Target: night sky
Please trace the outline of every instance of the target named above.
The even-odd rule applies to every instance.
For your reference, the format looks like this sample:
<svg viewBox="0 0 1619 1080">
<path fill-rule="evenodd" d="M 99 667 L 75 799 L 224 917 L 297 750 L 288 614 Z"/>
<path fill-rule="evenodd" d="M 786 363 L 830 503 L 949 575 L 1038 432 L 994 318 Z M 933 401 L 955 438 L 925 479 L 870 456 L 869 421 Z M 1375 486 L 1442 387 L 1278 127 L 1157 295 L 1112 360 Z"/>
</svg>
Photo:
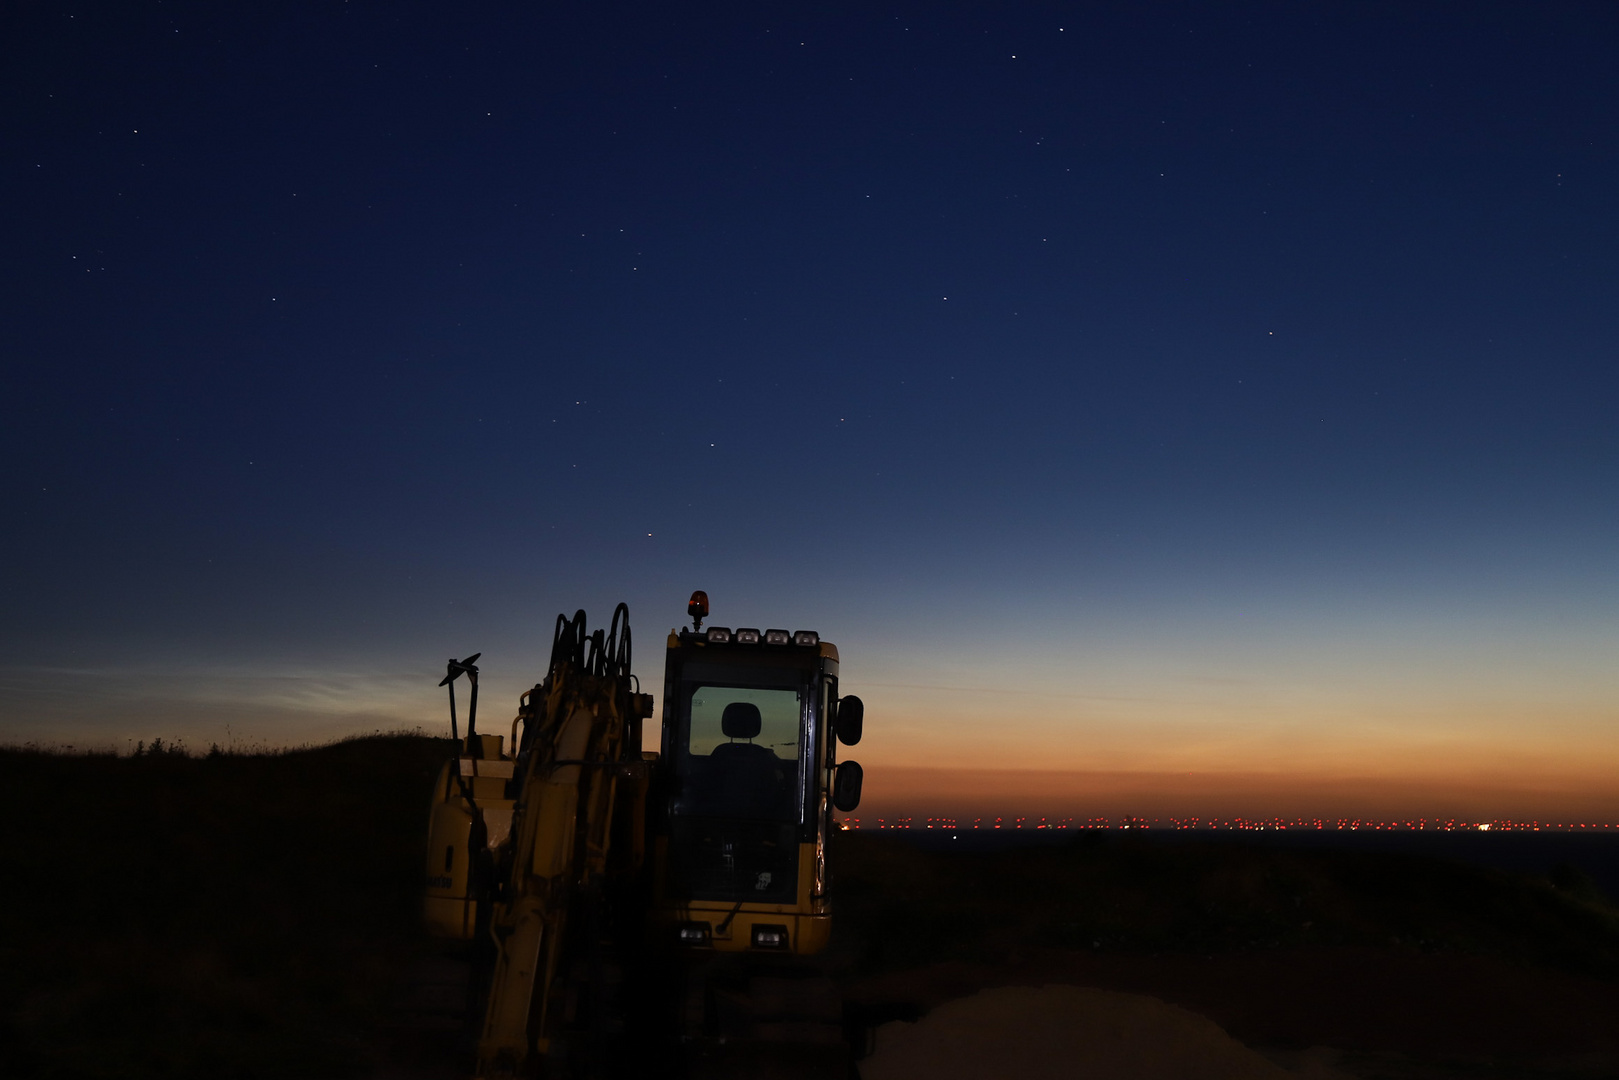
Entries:
<svg viewBox="0 0 1619 1080">
<path fill-rule="evenodd" d="M 556 613 L 630 603 L 641 678 L 660 682 L 663 636 L 703 587 L 716 625 L 815 628 L 842 648 L 844 689 L 866 698 L 868 794 L 991 796 L 1039 768 L 1075 807 L 1126 777 L 1136 812 L 1166 810 L 1194 784 L 1209 812 L 1357 791 L 1388 813 L 1619 811 L 1619 9 L 1610 4 L 680 5 L 11 3 L 0 17 L 0 359 L 5 528 L 0 536 L 0 741 L 119 746 L 140 738 L 269 747 L 381 728 L 448 728 L 438 682 L 445 658 L 483 651 L 486 724 L 503 727 L 519 691 L 541 679 Z"/>
</svg>

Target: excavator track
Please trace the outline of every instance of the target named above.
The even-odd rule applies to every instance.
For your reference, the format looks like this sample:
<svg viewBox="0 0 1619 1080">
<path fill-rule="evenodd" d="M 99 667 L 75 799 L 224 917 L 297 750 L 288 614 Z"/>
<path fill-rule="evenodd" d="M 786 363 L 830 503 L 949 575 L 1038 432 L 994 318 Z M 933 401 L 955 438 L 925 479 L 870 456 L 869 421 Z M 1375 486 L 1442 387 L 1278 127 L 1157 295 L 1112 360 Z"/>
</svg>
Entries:
<svg viewBox="0 0 1619 1080">
<path fill-rule="evenodd" d="M 847 1080 L 856 1075 L 846 1033 L 841 993 L 819 967 L 789 960 L 763 964 L 744 957 L 723 957 L 687 966 L 679 1003 L 688 1076 L 696 1080 L 727 1080 L 754 1077 L 787 1080 Z"/>
</svg>

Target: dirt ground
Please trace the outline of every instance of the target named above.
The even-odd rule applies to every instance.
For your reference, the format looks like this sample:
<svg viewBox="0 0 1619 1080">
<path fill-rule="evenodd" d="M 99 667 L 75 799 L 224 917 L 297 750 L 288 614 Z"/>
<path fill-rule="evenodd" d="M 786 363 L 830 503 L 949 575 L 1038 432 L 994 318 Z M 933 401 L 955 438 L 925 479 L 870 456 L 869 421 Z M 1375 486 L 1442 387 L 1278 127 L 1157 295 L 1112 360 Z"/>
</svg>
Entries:
<svg viewBox="0 0 1619 1080">
<path fill-rule="evenodd" d="M 923 1016 L 923 1025 L 987 988 L 1061 985 L 1134 996 L 1203 1017 L 1241 1044 L 1290 1069 L 1331 1066 L 1338 1075 L 1369 1078 L 1619 1076 L 1619 983 L 1571 973 L 1531 969 L 1488 958 L 1368 949 L 1317 949 L 1280 952 L 1147 956 L 1056 953 L 995 965 L 944 963 L 867 978 L 851 985 L 847 993 L 877 1014 L 902 1012 Z M 977 1046 L 1014 1045 L 1021 1037 L 1017 1026 L 978 1037 Z M 879 1070 L 866 1080 L 903 1075 Z M 1199 1075 L 1148 1070 L 1138 1075 Z M 885 1051 L 879 1026 L 877 1058 Z M 1170 1016 L 1168 1031 L 1180 1030 Z"/>
<path fill-rule="evenodd" d="M 1082 839 L 1036 849 L 941 854 L 889 838 L 840 834 L 833 855 L 837 916 L 825 967 L 843 990 L 853 1032 L 874 1032 L 874 1052 L 861 1063 L 867 1080 L 913 1075 L 1248 1076 L 1286 1075 L 1391 1080 L 1619 1077 L 1619 909 L 1574 865 L 1540 876 L 1411 853 L 1267 850 L 1240 845 Z M 287 1077 L 449 1080 L 461 1059 L 443 1009 L 420 1008 L 421 971 L 453 999 L 453 971 L 438 971 L 418 916 L 427 787 L 446 748 L 441 740 L 393 735 L 285 754 L 121 758 L 0 750 L 0 858 L 9 882 L 0 925 L 0 1074 L 10 1078 Z"/>
<path fill-rule="evenodd" d="M 1203 1075 L 1161 1050 L 1169 1044 L 1210 1049 L 1216 1044 L 1185 1039 L 1185 1014 L 1199 1016 L 1267 1062 L 1295 1073 L 1381 1078 L 1619 1076 L 1619 978 L 1615 978 L 1619 912 L 1572 867 L 1551 880 L 1418 856 L 1088 842 L 1042 849 L 947 856 L 869 840 L 845 854 L 848 917 L 861 935 L 849 948 L 845 996 L 878 1032 L 867 1080 L 912 1074 L 894 1063 L 930 1039 L 960 1067 L 1038 1045 L 1058 1048 L 1080 1077 L 1087 1056 L 1108 1061 L 1111 1076 Z M 949 1020 L 988 989 L 1082 987 L 1085 993 L 1131 995 L 1138 1031 L 1159 1024 L 1163 1031 L 1130 1044 L 1142 1052 L 1125 1068 L 1126 1048 L 1078 1034 L 1095 1028 L 1077 1005 L 1043 1013 L 1045 1025 L 1067 1028 L 1067 1041 L 1038 1038 L 994 1008 L 971 1024 Z M 900 1047 L 884 1047 L 883 1033 L 902 1033 Z M 919 1021 L 914 1029 L 884 1027 L 892 1021 Z"/>
<path fill-rule="evenodd" d="M 1333 1071 L 1314 1061 L 1295 1074 L 1235 1040 L 1206 1018 L 1152 997 L 1064 985 L 1008 986 L 990 989 L 939 1004 L 917 1022 L 893 1021 L 876 1030 L 874 1052 L 859 1065 L 862 1080 L 965 1080 L 1002 1075 L 1034 1080 L 1066 1080 L 1071 1077 L 1134 1078 L 1141 1080 L 1281 1080 L 1306 1074 L 1314 1080 L 1333 1080 Z"/>
</svg>

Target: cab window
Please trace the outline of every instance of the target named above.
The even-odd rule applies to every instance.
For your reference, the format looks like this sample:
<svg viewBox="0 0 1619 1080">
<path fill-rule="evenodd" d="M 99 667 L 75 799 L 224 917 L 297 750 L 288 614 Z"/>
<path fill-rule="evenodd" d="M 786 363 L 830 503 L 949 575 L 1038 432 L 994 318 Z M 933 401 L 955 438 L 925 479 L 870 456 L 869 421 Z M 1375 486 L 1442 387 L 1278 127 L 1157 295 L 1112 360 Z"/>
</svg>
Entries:
<svg viewBox="0 0 1619 1080">
<path fill-rule="evenodd" d="M 797 760 L 801 721 L 799 697 L 796 690 L 701 685 L 695 687 L 691 701 L 687 749 L 692 755 L 712 756 L 721 746 L 749 745 L 767 750 L 781 760 Z"/>
</svg>

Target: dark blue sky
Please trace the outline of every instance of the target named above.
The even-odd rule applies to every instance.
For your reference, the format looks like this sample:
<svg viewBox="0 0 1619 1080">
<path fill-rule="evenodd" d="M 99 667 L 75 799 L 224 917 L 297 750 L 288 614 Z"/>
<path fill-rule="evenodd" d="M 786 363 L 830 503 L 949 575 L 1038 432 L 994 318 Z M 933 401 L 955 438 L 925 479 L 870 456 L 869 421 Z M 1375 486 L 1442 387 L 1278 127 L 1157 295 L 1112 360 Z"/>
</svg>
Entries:
<svg viewBox="0 0 1619 1080">
<path fill-rule="evenodd" d="M 416 668 L 481 646 L 514 687 L 534 681 L 555 611 L 632 601 L 646 675 L 690 588 L 708 588 L 720 623 L 816 625 L 854 650 L 846 666 L 899 687 L 1047 685 L 1082 696 L 1098 641 L 1143 667 L 1131 693 L 1237 666 L 1261 689 L 1276 672 L 1338 670 L 1354 686 L 1387 678 L 1388 666 L 1335 640 L 1346 624 L 1399 655 L 1488 624 L 1507 658 L 1533 652 L 1549 627 L 1590 644 L 1615 642 L 1619 253 L 1619 9 L 1605 4 L 800 5 L 533 5 L 30 3 L 12 6 L 0 31 L 5 507 L 2 729 L 36 738 L 41 720 L 149 735 L 175 685 L 262 715 L 268 740 L 301 714 L 436 719 L 437 697 L 414 704 Z M 1579 730 L 1614 735 L 1619 712 L 1600 647 L 1569 676 L 1586 689 Z M 262 690 L 265 675 L 335 687 L 315 704 Z M 1503 675 L 1522 692 L 1565 685 L 1529 661 Z M 1243 659 L 1186 659 L 1241 638 Z M 1469 683 L 1441 662 L 1432 693 Z"/>
</svg>

